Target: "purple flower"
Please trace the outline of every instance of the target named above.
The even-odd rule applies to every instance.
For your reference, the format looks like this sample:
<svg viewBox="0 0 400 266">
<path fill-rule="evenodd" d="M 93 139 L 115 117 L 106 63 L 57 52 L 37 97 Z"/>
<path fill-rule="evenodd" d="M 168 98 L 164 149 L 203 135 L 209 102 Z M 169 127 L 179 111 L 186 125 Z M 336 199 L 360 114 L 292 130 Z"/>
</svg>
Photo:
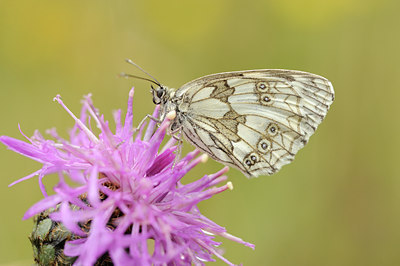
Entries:
<svg viewBox="0 0 400 266">
<path fill-rule="evenodd" d="M 57 208 L 49 215 L 52 220 L 60 222 L 77 237 L 65 244 L 64 252 L 67 256 L 76 257 L 75 265 L 93 265 L 101 256 L 108 255 L 115 265 L 159 265 L 163 264 L 184 265 L 191 264 L 202 265 L 207 261 L 214 261 L 214 255 L 228 264 L 232 264 L 222 256 L 218 246 L 222 244 L 213 240 L 216 235 L 229 239 L 253 248 L 253 245 L 227 233 L 225 229 L 203 216 L 197 207 L 198 203 L 232 187 L 231 182 L 217 186 L 226 180 L 227 167 L 214 174 L 204 176 L 196 181 L 183 185 L 181 180 L 192 168 L 207 158 L 196 150 L 179 159 L 175 153 L 179 153 L 179 146 L 174 138 L 161 145 L 173 114 L 169 115 L 157 129 L 155 122 L 150 120 L 145 131 L 144 126 L 137 130 L 133 129 L 132 122 L 133 114 L 132 109 L 133 89 L 129 93 L 128 108 L 124 123 L 121 122 L 121 110 L 114 112 L 116 127 L 115 134 L 110 130 L 108 123 L 93 105 L 90 95 L 84 98 L 81 115 L 79 119 L 66 107 L 59 96 L 54 99 L 73 117 L 76 126 L 71 130 L 69 141 L 61 138 L 54 129 L 48 132 L 55 140 L 45 139 L 37 130 L 32 138 L 25 137 L 27 142 L 4 136 L 0 136 L 0 141 L 10 149 L 43 164 L 41 169 L 15 182 L 10 186 L 37 175 L 44 199 L 33 205 L 24 215 L 24 220 L 50 208 Z M 53 173 L 58 173 L 59 181 L 54 188 L 55 194 L 48 195 L 42 181 L 45 176 Z M 157 116 L 158 112 L 156 107 L 153 116 Z"/>
</svg>

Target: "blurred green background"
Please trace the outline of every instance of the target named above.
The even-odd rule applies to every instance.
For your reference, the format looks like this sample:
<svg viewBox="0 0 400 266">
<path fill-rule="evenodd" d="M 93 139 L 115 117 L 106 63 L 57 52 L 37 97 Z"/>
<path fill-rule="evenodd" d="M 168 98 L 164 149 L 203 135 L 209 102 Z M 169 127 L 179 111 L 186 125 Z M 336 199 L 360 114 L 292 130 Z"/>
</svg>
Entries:
<svg viewBox="0 0 400 266">
<path fill-rule="evenodd" d="M 227 240 L 223 245 L 226 257 L 233 262 L 250 265 L 400 265 L 400 173 L 399 169 L 400 129 L 400 51 L 400 1 L 392 0 L 308 0 L 234 1 L 230 0 L 180 1 L 23 1 L 1 0 L 0 5 L 0 133 L 22 139 L 16 124 L 30 137 L 36 128 L 43 132 L 55 126 L 64 137 L 74 121 L 51 99 L 59 93 L 74 113 L 79 113 L 82 96 L 91 92 L 96 106 L 112 121 L 111 111 L 120 108 L 125 109 L 128 92 L 131 86 L 135 86 L 135 124 L 153 110 L 148 82 L 118 78 L 117 73 L 124 72 L 143 75 L 123 60 L 129 57 L 168 86 L 177 87 L 190 80 L 208 74 L 227 71 L 266 68 L 298 69 L 322 75 L 330 79 L 335 86 L 336 98 L 327 117 L 309 143 L 297 156 L 295 161 L 273 176 L 247 180 L 239 171 L 231 169 L 229 176 L 235 187 L 233 191 L 225 192 L 201 204 L 201 211 L 233 234 L 257 245 L 255 251 Z M 42 198 L 36 178 L 8 188 L 9 183 L 38 169 L 41 165 L 8 150 L 2 144 L 0 151 L 2 174 L 0 189 L 2 215 L 0 221 L 0 263 L 12 265 L 30 264 L 32 251 L 27 237 L 33 222 L 20 220 L 28 207 Z M 210 159 L 206 172 L 215 172 L 222 166 Z M 206 173 L 203 166 L 190 173 L 199 177 Z M 186 142 L 185 151 L 192 149 Z M 220 260 L 214 265 L 224 265 Z"/>
</svg>

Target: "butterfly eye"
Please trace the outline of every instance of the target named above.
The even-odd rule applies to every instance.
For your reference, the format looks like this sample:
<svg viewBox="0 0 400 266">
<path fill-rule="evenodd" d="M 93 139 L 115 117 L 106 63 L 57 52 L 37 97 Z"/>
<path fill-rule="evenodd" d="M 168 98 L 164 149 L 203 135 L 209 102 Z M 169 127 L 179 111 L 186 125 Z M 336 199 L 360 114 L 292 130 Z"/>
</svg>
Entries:
<svg viewBox="0 0 400 266">
<path fill-rule="evenodd" d="M 158 98 L 162 98 L 165 94 L 165 92 L 164 88 L 160 88 L 157 92 L 158 93 L 156 93 Z"/>
</svg>

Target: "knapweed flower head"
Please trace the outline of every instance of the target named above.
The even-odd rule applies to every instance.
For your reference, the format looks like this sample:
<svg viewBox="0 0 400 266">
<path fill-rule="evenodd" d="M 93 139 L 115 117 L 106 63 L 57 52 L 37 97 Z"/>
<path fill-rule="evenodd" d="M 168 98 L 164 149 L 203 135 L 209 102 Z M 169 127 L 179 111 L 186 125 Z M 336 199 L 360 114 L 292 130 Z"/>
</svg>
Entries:
<svg viewBox="0 0 400 266">
<path fill-rule="evenodd" d="M 114 265 L 202 265 L 208 261 L 213 261 L 215 256 L 230 264 L 222 255 L 219 249 L 221 243 L 214 240 L 215 236 L 221 236 L 253 248 L 253 245 L 227 233 L 225 229 L 202 215 L 197 207 L 198 203 L 233 187 L 230 182 L 225 183 L 227 167 L 214 174 L 206 175 L 191 183 L 184 184 L 180 181 L 195 166 L 207 158 L 196 150 L 181 158 L 177 157 L 179 146 L 173 137 L 162 146 L 162 142 L 174 113 L 169 114 L 158 128 L 155 121 L 149 120 L 147 127 L 143 126 L 136 130 L 132 124 L 133 112 L 133 89 L 129 92 L 128 108 L 124 123 L 121 122 L 121 110 L 114 112 L 116 128 L 114 132 L 109 128 L 109 124 L 93 105 L 90 95 L 85 97 L 79 119 L 66 107 L 59 96 L 54 99 L 71 115 L 75 123 L 68 140 L 61 138 L 54 129 L 48 132 L 53 140 L 46 139 L 36 131 L 31 139 L 25 136 L 27 142 L 4 136 L 0 136 L 0 141 L 10 149 L 43 164 L 41 169 L 15 182 L 11 185 L 38 175 L 40 188 L 44 196 L 42 200 L 32 206 L 24 215 L 24 220 L 50 209 L 49 218 L 60 223 L 75 236 L 65 243 L 64 251 L 65 255 L 76 258 L 75 265 L 94 265 L 102 257 L 107 256 Z M 58 174 L 59 182 L 53 189 L 55 193 L 49 196 L 42 181 L 45 176 L 54 173 Z M 93 127 L 97 127 L 98 134 L 94 133 Z M 152 116 L 157 116 L 158 112 L 157 108 Z"/>
</svg>

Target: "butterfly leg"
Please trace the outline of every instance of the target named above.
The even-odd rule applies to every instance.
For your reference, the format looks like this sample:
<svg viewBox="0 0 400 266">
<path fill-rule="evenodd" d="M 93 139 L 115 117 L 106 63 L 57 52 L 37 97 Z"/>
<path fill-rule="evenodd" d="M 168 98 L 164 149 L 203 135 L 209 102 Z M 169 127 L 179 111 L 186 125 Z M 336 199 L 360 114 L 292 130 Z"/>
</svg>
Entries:
<svg viewBox="0 0 400 266">
<path fill-rule="evenodd" d="M 176 155 L 172 168 L 173 169 L 180 158 L 182 151 L 183 142 L 182 137 L 182 128 L 180 127 L 168 133 L 172 136 L 171 137 L 178 141 L 177 147 L 178 145 L 178 147 L 176 151 Z"/>
<path fill-rule="evenodd" d="M 157 123 L 157 125 L 161 124 L 162 121 L 159 119 L 151 115 L 147 114 L 142 120 L 139 124 L 134 130 L 135 131 L 136 131 L 142 127 L 144 123 L 147 119 L 150 119 Z"/>
</svg>

